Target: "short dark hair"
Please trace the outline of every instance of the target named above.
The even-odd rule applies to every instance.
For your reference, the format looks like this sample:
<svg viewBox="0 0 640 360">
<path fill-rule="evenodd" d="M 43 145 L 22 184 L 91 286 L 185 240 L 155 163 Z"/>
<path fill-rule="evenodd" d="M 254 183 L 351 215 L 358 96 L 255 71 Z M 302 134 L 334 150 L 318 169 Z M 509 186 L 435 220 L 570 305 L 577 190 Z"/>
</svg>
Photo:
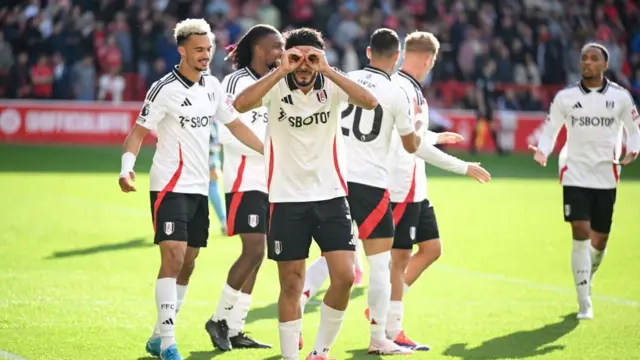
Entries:
<svg viewBox="0 0 640 360">
<path fill-rule="evenodd" d="M 285 40 L 285 49 L 287 50 L 296 46 L 310 46 L 315 47 L 321 50 L 324 50 L 324 41 L 321 33 L 317 30 L 309 28 L 304 27 L 288 31 L 284 34 Z"/>
<path fill-rule="evenodd" d="M 382 28 L 373 32 L 373 33 L 370 37 L 369 46 L 373 54 L 384 56 L 390 56 L 394 54 L 399 51 L 400 44 L 400 40 L 396 32 L 390 29 L 386 28 Z"/>
<path fill-rule="evenodd" d="M 253 48 L 259 40 L 266 36 L 274 34 L 279 34 L 279 32 L 274 26 L 263 24 L 258 24 L 249 29 L 249 31 L 242 36 L 238 42 L 231 49 L 226 59 L 230 59 L 234 68 L 239 69 L 250 66 L 253 55 Z"/>
</svg>

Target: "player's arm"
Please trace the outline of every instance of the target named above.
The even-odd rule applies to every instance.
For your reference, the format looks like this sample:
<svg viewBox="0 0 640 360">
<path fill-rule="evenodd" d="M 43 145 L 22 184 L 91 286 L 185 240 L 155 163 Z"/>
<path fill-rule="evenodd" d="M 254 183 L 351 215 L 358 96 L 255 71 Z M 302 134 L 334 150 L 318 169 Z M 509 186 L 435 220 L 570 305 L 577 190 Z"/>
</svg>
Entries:
<svg viewBox="0 0 640 360">
<path fill-rule="evenodd" d="M 637 158 L 640 151 L 640 130 L 636 122 L 640 117 L 631 96 L 629 95 L 628 105 L 622 110 L 622 122 L 627 135 L 626 148 L 626 154 L 624 158 L 620 163 L 622 165 L 628 165 Z"/>
<path fill-rule="evenodd" d="M 215 117 L 220 123 L 224 124 L 234 137 L 235 137 L 242 143 L 251 149 L 263 155 L 264 147 L 262 142 L 249 127 L 240 120 L 238 112 L 233 106 L 232 98 L 227 95 L 224 100 L 218 101 Z M 221 84 L 216 81 L 217 93 L 224 93 Z"/>
<path fill-rule="evenodd" d="M 483 183 L 490 181 L 491 177 L 490 173 L 481 167 L 479 163 L 469 163 L 448 154 L 425 141 L 421 141 L 418 149 L 414 155 L 428 163 L 444 170 L 463 175 L 476 179 L 478 182 Z"/>
<path fill-rule="evenodd" d="M 230 132 L 226 126 L 217 126 L 218 134 L 218 139 L 219 143 L 227 148 L 231 148 L 243 155 L 250 156 L 255 156 L 260 154 L 237 140 Z M 232 77 L 228 75 L 223 80 L 221 84 L 222 89 L 226 89 L 226 93 L 229 98 L 234 99 L 235 97 L 234 91 L 238 84 L 229 87 L 229 82 Z M 251 129 L 251 112 L 239 115 L 239 119 Z"/>
<path fill-rule="evenodd" d="M 378 105 L 378 101 L 374 94 L 365 87 L 354 81 L 345 74 L 333 67 L 328 66 L 323 74 L 343 91 L 347 98 L 349 103 L 367 110 L 373 110 Z"/>
<path fill-rule="evenodd" d="M 402 88 L 396 88 L 396 92 L 397 95 L 393 105 L 393 114 L 396 128 L 401 138 L 403 148 L 409 153 L 415 153 L 418 149 L 420 139 L 416 133 L 414 124 L 415 114 L 411 110 L 410 100 Z"/>
<path fill-rule="evenodd" d="M 159 122 L 164 119 L 166 112 L 162 98 L 163 93 L 158 92 L 154 99 L 150 100 L 149 94 L 147 97 L 136 122 L 124 141 L 123 150 L 123 154 L 121 160 L 121 170 L 119 179 L 119 183 L 122 191 L 126 193 L 136 190 L 134 181 L 135 179 L 134 165 L 143 140 L 151 130 L 155 130 Z M 156 90 L 153 85 L 149 90 L 148 94 Z"/>
<path fill-rule="evenodd" d="M 265 76 L 238 94 L 233 102 L 233 106 L 238 112 L 243 113 L 266 104 L 270 99 L 269 95 L 271 89 L 290 72 L 296 69 L 304 60 L 304 56 L 297 48 L 291 48 L 283 53 L 280 66 L 273 70 Z"/>
<path fill-rule="evenodd" d="M 528 147 L 534 151 L 534 160 L 543 166 L 546 166 L 548 156 L 553 150 L 557 136 L 566 118 L 566 113 L 563 108 L 563 102 L 561 97 L 562 91 L 555 96 L 555 97 L 551 104 L 549 113 L 547 117 L 539 138 L 537 147 L 532 145 Z"/>
</svg>

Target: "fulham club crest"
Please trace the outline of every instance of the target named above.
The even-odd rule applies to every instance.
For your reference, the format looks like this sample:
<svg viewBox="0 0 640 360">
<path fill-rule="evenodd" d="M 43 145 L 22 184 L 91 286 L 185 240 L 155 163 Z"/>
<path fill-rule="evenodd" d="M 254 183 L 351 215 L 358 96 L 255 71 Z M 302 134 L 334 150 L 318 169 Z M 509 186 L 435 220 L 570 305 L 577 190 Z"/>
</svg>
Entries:
<svg viewBox="0 0 640 360">
<path fill-rule="evenodd" d="M 250 214 L 248 217 L 248 225 L 253 228 L 254 228 L 258 225 L 259 221 L 259 216 L 255 214 Z"/>
<path fill-rule="evenodd" d="M 164 231 L 166 235 L 170 235 L 173 234 L 175 227 L 174 222 L 165 222 L 164 225 Z"/>
<path fill-rule="evenodd" d="M 325 103 L 327 100 L 327 95 L 326 90 L 323 89 L 317 93 L 317 98 L 320 103 Z"/>
</svg>

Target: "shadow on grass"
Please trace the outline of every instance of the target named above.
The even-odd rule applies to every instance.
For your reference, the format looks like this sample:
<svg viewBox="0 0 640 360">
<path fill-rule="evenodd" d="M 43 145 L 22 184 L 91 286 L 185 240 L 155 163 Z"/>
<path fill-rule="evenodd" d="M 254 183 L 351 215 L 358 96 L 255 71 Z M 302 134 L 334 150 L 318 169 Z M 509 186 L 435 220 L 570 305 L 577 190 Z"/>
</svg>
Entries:
<svg viewBox="0 0 640 360">
<path fill-rule="evenodd" d="M 518 331 L 507 335 L 494 338 L 485 341 L 475 348 L 469 348 L 467 344 L 462 343 L 454 344 L 444 351 L 442 355 L 454 357 L 465 360 L 488 360 L 509 358 L 510 359 L 523 359 L 538 356 L 542 356 L 566 348 L 562 345 L 549 345 L 572 331 L 578 326 L 579 322 L 576 318 L 576 314 L 574 313 L 563 316 L 561 321 L 546 325 L 537 329 L 532 330 Z"/>
<path fill-rule="evenodd" d="M 246 320 L 246 324 L 266 319 L 277 319 L 277 302 L 250 310 Z M 311 299 L 305 307 L 305 314 L 317 312 L 319 308 L 326 290 L 321 290 Z M 351 299 L 359 297 L 364 294 L 365 288 L 363 287 L 357 287 L 352 290 Z"/>
<path fill-rule="evenodd" d="M 91 247 L 62 251 L 56 251 L 44 259 L 48 260 L 66 258 L 70 257 L 91 255 L 104 252 L 124 250 L 138 248 L 145 248 L 153 246 L 155 245 L 151 242 L 147 242 L 145 238 L 137 238 L 132 240 L 113 244 L 104 244 Z"/>
</svg>

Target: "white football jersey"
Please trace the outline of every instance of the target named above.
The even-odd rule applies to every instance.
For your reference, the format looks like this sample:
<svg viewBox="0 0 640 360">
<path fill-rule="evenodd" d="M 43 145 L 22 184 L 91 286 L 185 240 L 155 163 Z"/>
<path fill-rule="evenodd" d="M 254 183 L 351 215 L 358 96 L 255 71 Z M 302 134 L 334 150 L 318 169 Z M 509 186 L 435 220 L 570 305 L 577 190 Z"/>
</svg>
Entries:
<svg viewBox="0 0 640 360">
<path fill-rule="evenodd" d="M 225 193 L 255 191 L 267 192 L 264 157 L 260 154 L 249 148 L 232 135 L 226 127 L 219 126 L 220 143 L 224 146 L 224 162 L 223 167 L 224 189 Z M 223 87 L 232 99 L 246 88 L 258 81 L 259 75 L 249 68 L 242 68 L 226 76 L 221 83 Z M 252 130 L 259 139 L 265 139 L 268 115 L 266 106 L 262 106 L 240 115 L 240 119 Z"/>
<path fill-rule="evenodd" d="M 387 161 L 387 166 L 389 173 L 389 183 L 388 187 L 390 194 L 390 200 L 395 203 L 408 202 L 420 202 L 426 198 L 427 192 L 427 182 L 424 161 L 405 151 L 400 138 L 398 135 L 392 137 L 391 147 Z M 392 82 L 402 89 L 409 97 L 411 115 L 412 119 L 414 115 L 414 103 L 418 104 L 422 111 L 428 113 L 428 107 L 422 93 L 422 88 L 419 82 L 410 75 L 401 70 L 390 77 Z M 424 133 L 428 127 L 428 123 L 423 123 L 419 135 Z"/>
<path fill-rule="evenodd" d="M 365 110 L 352 104 L 348 105 L 342 112 L 342 132 L 344 136 L 347 150 L 347 181 L 385 189 L 387 189 L 389 183 L 386 163 L 392 135 L 398 137 L 394 132 L 394 126 L 400 136 L 411 134 L 414 130 L 411 114 L 411 107 L 406 93 L 397 85 L 391 82 L 389 75 L 382 70 L 368 66 L 361 70 L 350 72 L 349 77 L 372 91 L 378 100 L 378 106 L 373 110 Z"/>
<path fill-rule="evenodd" d="M 628 91 L 606 78 L 599 89 L 588 89 L 580 83 L 562 90 L 556 95 L 551 105 L 549 115 L 541 133 L 538 145 L 539 149 L 548 156 L 552 152 L 557 135 L 563 124 L 567 128 L 566 158 L 560 172 L 561 185 L 600 189 L 614 189 L 619 182 L 620 166 L 613 164 L 621 155 L 623 127 L 627 132 L 627 152 L 640 152 L 640 131 L 634 122 L 638 116 L 633 100 Z"/>
<path fill-rule="evenodd" d="M 267 139 L 265 143 L 265 158 L 269 199 L 271 203 L 321 201 L 346 196 L 347 190 L 345 172 L 346 168 L 343 139 L 340 123 L 340 104 L 349 100 L 346 93 L 322 74 L 317 75 L 312 90 L 306 95 L 296 88 L 291 73 L 272 88 L 262 100 L 262 104 L 268 107 Z"/>
<path fill-rule="evenodd" d="M 203 73 L 198 83 L 190 81 L 175 69 L 150 86 L 145 101 L 136 123 L 157 133 L 157 142 L 150 173 L 150 190 L 207 195 L 209 183 L 209 145 L 212 122 L 217 121 L 227 125 L 239 116 L 232 104 L 232 100 L 227 97 L 217 78 Z"/>
</svg>

